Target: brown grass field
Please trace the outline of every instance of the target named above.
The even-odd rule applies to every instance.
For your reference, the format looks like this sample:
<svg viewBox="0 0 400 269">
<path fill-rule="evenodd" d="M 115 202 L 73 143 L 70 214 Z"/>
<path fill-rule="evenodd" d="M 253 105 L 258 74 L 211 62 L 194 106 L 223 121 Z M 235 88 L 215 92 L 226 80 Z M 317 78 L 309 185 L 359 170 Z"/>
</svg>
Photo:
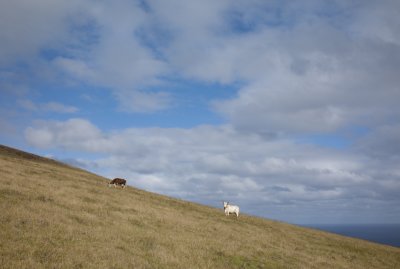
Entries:
<svg viewBox="0 0 400 269">
<path fill-rule="evenodd" d="M 400 249 L 302 227 L 245 215 L 241 215 L 238 220 L 234 216 L 226 217 L 222 210 L 167 197 L 130 187 L 124 189 L 107 187 L 108 180 L 97 175 L 51 160 L 0 145 L 0 268 L 196 268 L 373 268 L 400 268 Z"/>
</svg>

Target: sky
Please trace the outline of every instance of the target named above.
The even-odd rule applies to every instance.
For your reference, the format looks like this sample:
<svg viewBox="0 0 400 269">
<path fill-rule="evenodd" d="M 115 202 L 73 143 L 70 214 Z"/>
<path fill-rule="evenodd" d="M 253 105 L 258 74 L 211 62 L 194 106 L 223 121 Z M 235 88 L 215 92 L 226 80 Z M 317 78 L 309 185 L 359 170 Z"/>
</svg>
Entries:
<svg viewBox="0 0 400 269">
<path fill-rule="evenodd" d="M 91 0 L 33 0 L 0 1 L 0 143 L 59 160 L 109 178 L 120 177 L 126 178 L 130 186 L 178 198 L 220 208 L 223 200 L 239 205 L 243 213 L 296 224 L 351 223 L 400 223 L 400 2 L 396 0 L 299 0 L 295 1 L 261 0 L 169 0 L 119 0 L 113 1 Z"/>
</svg>

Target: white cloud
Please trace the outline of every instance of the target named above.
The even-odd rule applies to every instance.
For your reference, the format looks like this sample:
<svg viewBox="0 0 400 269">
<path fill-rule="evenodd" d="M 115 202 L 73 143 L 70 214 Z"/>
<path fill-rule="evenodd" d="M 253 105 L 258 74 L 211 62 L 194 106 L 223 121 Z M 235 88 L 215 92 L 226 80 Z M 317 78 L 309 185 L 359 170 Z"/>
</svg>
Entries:
<svg viewBox="0 0 400 269">
<path fill-rule="evenodd" d="M 88 15 L 89 19 L 93 21 L 92 31 L 97 31 L 97 37 L 89 47 L 83 46 L 84 50 L 89 50 L 89 53 L 84 54 L 79 58 L 60 59 L 65 71 L 78 78 L 93 84 L 110 88 L 116 97 L 124 111 L 143 112 L 152 112 L 169 107 L 167 94 L 161 92 L 147 93 L 143 91 L 146 87 L 151 86 L 158 85 L 159 81 L 158 77 L 164 75 L 167 71 L 165 63 L 154 55 L 150 48 L 140 42 L 136 35 L 146 21 L 145 13 L 138 4 L 130 1 L 121 1 L 111 5 L 104 3 L 97 3 Z M 56 60 L 55 64 L 60 64 Z"/>
<path fill-rule="evenodd" d="M 19 106 L 20 106 L 25 109 L 33 111 L 37 110 L 38 108 L 36 104 L 30 100 L 26 99 L 22 99 L 18 101 Z"/>
<path fill-rule="evenodd" d="M 34 111 L 48 112 L 65 113 L 74 113 L 80 110 L 77 107 L 65 105 L 57 102 L 38 103 L 34 103 L 33 101 L 26 99 L 20 99 L 19 101 L 18 99 L 18 104 L 22 107 L 27 110 Z"/>
<path fill-rule="evenodd" d="M 79 109 L 73 106 L 67 106 L 57 102 L 50 102 L 43 104 L 43 109 L 47 111 L 53 112 L 64 113 L 74 113 L 78 111 Z"/>
<path fill-rule="evenodd" d="M 181 77 L 221 83 L 245 82 L 247 86 L 241 89 L 237 99 L 219 103 L 218 108 L 228 119 L 241 126 L 248 121 L 253 122 L 251 128 L 267 125 L 289 131 L 328 131 L 373 115 L 378 122 L 389 115 L 394 105 L 391 101 L 398 96 L 397 86 L 399 82 L 395 70 L 399 70 L 399 38 L 397 14 L 398 4 L 394 1 L 386 1 L 382 4 L 366 1 L 361 6 L 339 0 L 329 4 L 316 1 L 287 2 L 279 4 L 262 1 L 171 1 L 167 2 L 152 0 L 141 4 L 129 1 L 118 1 L 112 5 L 104 2 L 76 1 L 63 2 L 42 0 L 32 4 L 22 1 L 2 3 L 1 29 L 4 37 L 0 59 L 5 60 L 10 54 L 15 60 L 17 55 L 31 55 L 27 59 L 37 57 L 40 51 L 50 49 L 63 52 L 52 60 L 55 66 L 68 73 L 73 78 L 97 85 L 110 88 L 117 96 L 143 95 L 148 86 L 160 85 L 166 75 L 177 75 Z M 146 99 L 154 98 L 153 102 L 160 103 L 158 94 L 148 94 Z M 260 122 L 254 120 L 254 114 L 264 114 Z M 164 109 L 170 107 L 164 104 L 157 109 Z M 376 100 L 381 100 L 383 105 L 377 105 Z M 245 99 L 251 94 L 251 100 Z M 317 122 L 316 115 L 321 117 Z"/>
<path fill-rule="evenodd" d="M 373 126 L 381 124 L 390 117 L 398 117 L 399 112 L 394 101 L 400 98 L 398 89 L 399 77 L 394 72 L 400 68 L 400 59 L 396 56 L 400 50 L 400 46 L 387 43 L 379 39 L 365 39 L 337 29 L 320 19 L 314 23 L 303 25 L 284 31 L 278 28 L 258 32 L 256 38 L 246 40 L 250 42 L 257 40 L 254 44 L 260 44 L 257 49 L 245 50 L 240 46 L 234 56 L 242 55 L 241 60 L 233 63 L 237 69 L 232 77 L 243 78 L 248 82 L 235 98 L 215 103 L 216 110 L 220 112 L 238 127 L 258 131 L 311 132 L 329 132 L 354 124 Z M 232 62 L 222 58 L 220 62 Z M 208 67 L 208 72 L 212 72 L 212 67 Z"/>
<path fill-rule="evenodd" d="M 87 63 L 81 60 L 77 59 L 72 59 L 61 57 L 57 57 L 53 62 L 56 67 L 58 67 L 69 74 L 79 79 L 90 80 L 88 81 L 93 80 L 95 75 L 93 70 L 91 70 L 91 68 L 87 66 Z"/>
<path fill-rule="evenodd" d="M 0 4 L 0 38 L 2 41 L 0 53 L 0 65 L 10 63 L 17 61 L 24 61 L 35 58 L 37 54 L 42 48 L 58 44 L 67 40 L 68 36 L 68 27 L 66 23 L 68 15 L 79 12 L 79 8 L 84 8 L 85 5 L 77 4 L 77 1 L 56 1 L 46 0 L 32 1 L 17 0 L 13 1 L 2 1 Z"/>
<path fill-rule="evenodd" d="M 369 155 L 381 158 L 393 158 L 395 157 L 400 158 L 400 125 L 398 123 L 391 125 L 385 125 L 375 129 L 358 141 L 356 145 L 357 149 Z"/>
<path fill-rule="evenodd" d="M 216 110 L 225 115 L 227 119 L 239 128 L 262 132 L 331 132 L 355 124 L 374 126 L 381 124 L 389 117 L 399 116 L 394 100 L 400 99 L 398 88 L 399 78 L 396 72 L 400 66 L 400 62 L 398 57 L 400 48 L 396 42 L 397 32 L 395 27 L 388 22 L 397 21 L 396 12 L 397 4 L 390 2 L 380 5 L 378 15 L 375 5 L 368 3 L 359 6 L 339 0 L 329 5 L 315 1 L 309 1 L 298 3 L 284 3 L 278 7 L 271 4 L 256 1 L 234 4 L 228 2 L 210 3 L 203 3 L 192 9 L 183 4 L 180 8 L 184 11 L 182 16 L 175 16 L 176 5 L 162 4 L 156 1 L 150 1 L 150 16 L 156 17 L 165 32 L 171 36 L 165 43 L 157 44 L 170 66 L 187 78 L 194 78 L 201 81 L 227 83 L 242 82 L 246 85 L 240 89 L 236 98 L 215 103 Z M 376 33 L 364 34 L 372 30 L 361 24 L 363 20 L 373 14 L 377 15 L 372 31 Z M 278 19 L 277 13 L 286 15 Z M 381 36 L 386 31 L 390 37 Z M 320 16 L 325 13 L 332 16 Z M 350 14 L 358 14 L 354 18 Z"/>
<path fill-rule="evenodd" d="M 25 136 L 28 143 L 41 148 L 50 148 L 56 145 L 59 147 L 71 149 L 80 149 L 88 151 L 96 151 L 96 147 L 95 140 L 99 140 L 96 142 L 101 142 L 101 134 L 100 130 L 88 121 L 81 119 L 70 119 L 64 122 L 54 121 L 47 122 L 45 121 L 37 121 L 35 127 L 28 127 L 25 132 Z"/>
<path fill-rule="evenodd" d="M 396 18 L 398 18 L 398 10 L 400 9 L 400 5 L 398 1 L 389 1 L 391 0 L 382 2 L 370 1 L 365 5 L 360 7 L 355 13 L 355 23 L 351 27 L 354 31 L 360 34 L 369 38 L 375 39 L 379 39 L 385 42 L 390 43 L 394 43 L 400 46 L 400 21 Z"/>
<path fill-rule="evenodd" d="M 155 93 L 136 91 L 119 91 L 117 94 L 117 99 L 120 101 L 123 111 L 133 112 L 150 113 L 169 108 L 172 104 L 172 99 L 171 95 L 165 92 L 155 92 Z"/>
<path fill-rule="evenodd" d="M 103 2 L 83 1 L 68 1 L 70 2 L 40 0 L 33 3 L 29 3 L 25 1 L 15 1 L 0 4 L 0 34 L 2 41 L 0 56 L 0 65 L 11 66 L 20 62 L 24 62 L 28 71 L 42 79 L 58 71 L 70 78 L 62 81 L 74 80 L 110 89 L 119 97 L 127 94 L 127 98 L 132 95 L 143 95 L 148 103 L 162 103 L 162 105 L 147 104 L 150 108 L 144 107 L 133 111 L 138 112 L 155 110 L 167 107 L 164 93 L 154 94 L 145 94 L 141 92 L 149 85 L 156 85 L 160 82 L 158 78 L 166 72 L 165 63 L 157 58 L 150 49 L 141 43 L 136 34 L 145 21 L 145 12 L 133 1 L 118 1 L 112 5 Z M 54 69 L 48 68 L 48 62 Z M 123 97 L 117 100 L 127 99 Z"/>
<path fill-rule="evenodd" d="M 25 132 L 25 136 L 27 141 L 32 145 L 39 148 L 47 148 L 54 144 L 55 143 L 54 139 L 54 135 L 49 129 L 45 128 L 40 129 L 36 129 L 29 127 L 28 127 Z"/>
</svg>

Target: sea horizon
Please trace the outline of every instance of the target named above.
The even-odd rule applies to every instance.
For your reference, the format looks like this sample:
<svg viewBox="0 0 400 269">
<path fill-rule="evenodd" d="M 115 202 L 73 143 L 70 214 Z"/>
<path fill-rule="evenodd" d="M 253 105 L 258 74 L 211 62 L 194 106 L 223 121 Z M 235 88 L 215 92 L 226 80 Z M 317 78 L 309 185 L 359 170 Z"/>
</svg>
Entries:
<svg viewBox="0 0 400 269">
<path fill-rule="evenodd" d="M 365 240 L 372 242 L 383 244 L 395 247 L 400 247 L 400 223 L 396 224 L 391 223 L 387 224 L 368 223 L 366 224 L 301 224 L 301 226 L 312 228 L 333 233 L 341 235 L 355 238 Z"/>
</svg>

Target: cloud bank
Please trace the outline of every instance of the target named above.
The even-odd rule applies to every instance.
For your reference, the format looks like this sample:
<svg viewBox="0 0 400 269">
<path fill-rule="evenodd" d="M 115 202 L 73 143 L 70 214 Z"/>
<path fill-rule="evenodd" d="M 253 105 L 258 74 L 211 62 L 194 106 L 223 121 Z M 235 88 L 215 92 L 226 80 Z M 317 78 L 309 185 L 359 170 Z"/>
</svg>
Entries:
<svg viewBox="0 0 400 269">
<path fill-rule="evenodd" d="M 242 133 L 229 125 L 221 126 L 201 126 L 190 129 L 170 128 L 133 128 L 103 132 L 90 122 L 83 119 L 71 119 L 64 122 L 39 122 L 25 131 L 26 139 L 33 145 L 43 148 L 57 148 L 101 154 L 107 156 L 86 161 L 85 165 L 108 176 L 123 175 L 127 177 L 130 184 L 146 189 L 216 206 L 223 199 L 239 201 L 247 212 L 260 215 L 258 207 L 264 206 L 263 213 L 281 219 L 286 212 L 278 212 L 282 208 L 295 211 L 304 206 L 313 207 L 328 220 L 332 220 L 327 213 L 335 203 L 342 211 L 343 216 L 337 216 L 343 221 L 357 210 L 364 221 L 373 221 L 362 215 L 371 210 L 379 210 L 386 219 L 395 218 L 385 211 L 386 207 L 398 203 L 397 192 L 399 185 L 398 178 L 400 174 L 396 167 L 388 164 L 384 172 L 380 168 L 384 165 L 381 160 L 363 155 L 362 148 L 371 148 L 381 136 L 365 139 L 360 147 L 360 153 L 352 153 L 305 144 L 297 144 L 293 140 L 282 138 L 270 138 L 252 133 Z M 294 222 L 307 221 L 296 214 L 291 217 L 285 217 Z"/>
</svg>

